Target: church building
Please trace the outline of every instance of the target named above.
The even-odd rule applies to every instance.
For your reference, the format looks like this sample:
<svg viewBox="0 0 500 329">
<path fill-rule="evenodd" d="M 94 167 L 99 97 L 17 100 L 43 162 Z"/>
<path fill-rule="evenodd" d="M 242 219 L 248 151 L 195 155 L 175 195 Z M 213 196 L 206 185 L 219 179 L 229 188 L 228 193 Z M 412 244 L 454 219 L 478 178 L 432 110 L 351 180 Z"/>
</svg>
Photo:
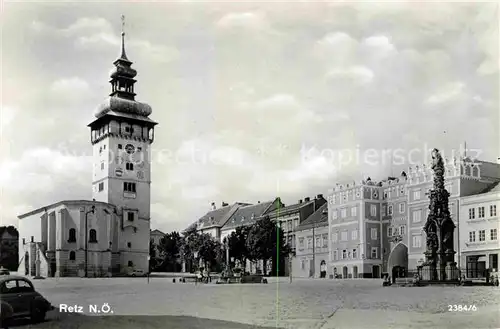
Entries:
<svg viewBox="0 0 500 329">
<path fill-rule="evenodd" d="M 96 109 L 94 122 L 89 123 L 93 153 L 92 200 L 67 200 L 48 205 L 19 216 L 19 274 L 38 277 L 66 276 L 95 277 L 127 275 L 133 271 L 142 271 L 146 274 L 149 267 L 151 175 L 151 165 L 149 161 L 150 148 L 154 138 L 154 128 L 157 123 L 148 118 L 152 112 L 151 106 L 135 100 L 134 84 L 137 72 L 131 67 L 132 63 L 127 57 L 125 50 L 125 34 L 122 29 L 121 55 L 114 63 L 114 68 L 110 76 L 111 92 L 106 100 Z"/>
</svg>

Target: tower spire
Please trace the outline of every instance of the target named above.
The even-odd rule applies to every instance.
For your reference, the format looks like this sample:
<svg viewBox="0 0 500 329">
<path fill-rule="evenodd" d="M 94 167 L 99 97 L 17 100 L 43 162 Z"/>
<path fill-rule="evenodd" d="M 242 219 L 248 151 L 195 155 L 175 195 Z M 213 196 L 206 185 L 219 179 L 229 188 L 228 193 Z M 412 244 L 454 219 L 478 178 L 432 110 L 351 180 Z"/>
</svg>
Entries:
<svg viewBox="0 0 500 329">
<path fill-rule="evenodd" d="M 125 16 L 123 15 L 121 15 L 121 19 L 122 23 L 121 28 L 121 54 L 120 58 L 123 59 L 128 60 L 125 50 Z"/>
</svg>

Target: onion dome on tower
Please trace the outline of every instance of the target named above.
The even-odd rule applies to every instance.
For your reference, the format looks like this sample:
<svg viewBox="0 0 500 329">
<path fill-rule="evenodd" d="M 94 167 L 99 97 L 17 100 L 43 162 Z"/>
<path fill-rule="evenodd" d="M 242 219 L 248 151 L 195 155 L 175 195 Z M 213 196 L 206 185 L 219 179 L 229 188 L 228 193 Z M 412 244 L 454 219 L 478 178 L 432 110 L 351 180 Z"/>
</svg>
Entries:
<svg viewBox="0 0 500 329">
<path fill-rule="evenodd" d="M 124 18 L 122 15 L 121 49 L 121 53 L 118 59 L 112 64 L 116 67 L 111 71 L 110 78 L 110 83 L 112 87 L 110 95 L 96 110 L 94 114 L 97 119 L 111 112 L 126 114 L 136 116 L 147 117 L 152 113 L 152 109 L 148 104 L 139 102 L 135 100 L 134 84 L 138 81 L 135 78 L 138 72 L 130 66 L 133 64 L 126 56 L 125 45 Z"/>
</svg>

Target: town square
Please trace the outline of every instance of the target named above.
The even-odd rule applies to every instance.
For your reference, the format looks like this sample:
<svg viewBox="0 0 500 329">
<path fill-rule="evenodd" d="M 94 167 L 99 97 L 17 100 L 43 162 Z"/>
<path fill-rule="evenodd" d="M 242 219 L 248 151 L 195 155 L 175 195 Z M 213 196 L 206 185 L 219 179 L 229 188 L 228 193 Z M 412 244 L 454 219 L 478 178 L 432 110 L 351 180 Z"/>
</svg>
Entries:
<svg viewBox="0 0 500 329">
<path fill-rule="evenodd" d="M 499 328 L 500 172 L 498 29 L 498 3 L 359 2 L 188 2 L 18 3 L 2 2 L 1 149 L 6 150 L 0 161 L 0 321 L 2 328 L 316 328 Z"/>
</svg>

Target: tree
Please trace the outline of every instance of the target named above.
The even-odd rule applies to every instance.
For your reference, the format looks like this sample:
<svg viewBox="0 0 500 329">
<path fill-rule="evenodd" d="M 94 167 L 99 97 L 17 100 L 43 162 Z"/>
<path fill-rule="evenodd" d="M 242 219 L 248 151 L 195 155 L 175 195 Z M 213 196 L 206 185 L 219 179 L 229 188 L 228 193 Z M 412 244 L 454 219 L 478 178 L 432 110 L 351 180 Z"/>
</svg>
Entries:
<svg viewBox="0 0 500 329">
<path fill-rule="evenodd" d="M 254 260 L 262 260 L 264 267 L 264 273 L 266 275 L 267 263 L 271 258 L 273 261 L 273 267 L 277 267 L 278 262 L 280 261 L 289 254 L 290 250 L 284 239 L 283 229 L 279 228 L 268 216 L 258 221 L 251 227 L 249 231 L 246 245 L 248 250 L 249 259 Z"/>
<path fill-rule="evenodd" d="M 163 270 L 170 271 L 177 271 L 178 261 L 181 256 L 182 247 L 183 243 L 182 238 L 178 232 L 174 231 L 175 232 L 168 233 L 161 239 L 158 248 L 162 264 L 161 266 Z"/>
<path fill-rule="evenodd" d="M 155 269 L 157 264 L 156 245 L 153 239 L 151 239 L 150 242 L 149 254 L 150 258 L 149 263 L 149 268 L 150 272 L 154 270 Z"/>
<path fill-rule="evenodd" d="M 0 265 L 12 271 L 17 271 L 18 265 L 18 244 L 19 234 L 17 229 L 13 226 L 2 226 L 0 229 Z M 10 238 L 5 238 L 4 235 L 6 231 L 10 236 Z"/>
<path fill-rule="evenodd" d="M 235 258 L 233 259 L 239 260 L 243 267 L 245 267 L 246 261 L 249 257 L 247 245 L 248 234 L 250 230 L 251 226 L 241 226 L 236 228 L 234 232 L 232 232 L 229 236 L 225 238 L 224 244 L 227 243 L 229 244 L 229 251 L 230 257 Z"/>
</svg>

